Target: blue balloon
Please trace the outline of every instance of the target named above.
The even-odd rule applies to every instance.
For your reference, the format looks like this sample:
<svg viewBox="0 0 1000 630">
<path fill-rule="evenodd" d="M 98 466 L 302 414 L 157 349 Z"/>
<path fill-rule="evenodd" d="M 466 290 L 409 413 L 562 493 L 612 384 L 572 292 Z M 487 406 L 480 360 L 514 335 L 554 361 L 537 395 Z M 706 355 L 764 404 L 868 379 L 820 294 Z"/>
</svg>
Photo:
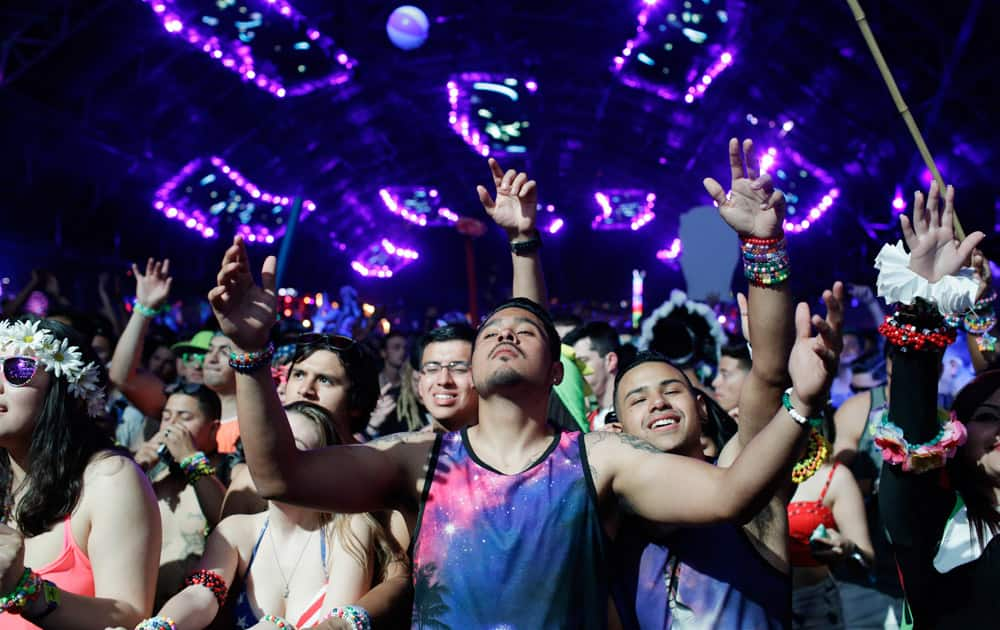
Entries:
<svg viewBox="0 0 1000 630">
<path fill-rule="evenodd" d="M 428 38 L 429 24 L 427 16 L 421 9 L 410 5 L 399 6 L 394 10 L 387 21 L 386 28 L 389 39 L 399 48 L 405 50 L 412 50 L 421 46 Z"/>
</svg>

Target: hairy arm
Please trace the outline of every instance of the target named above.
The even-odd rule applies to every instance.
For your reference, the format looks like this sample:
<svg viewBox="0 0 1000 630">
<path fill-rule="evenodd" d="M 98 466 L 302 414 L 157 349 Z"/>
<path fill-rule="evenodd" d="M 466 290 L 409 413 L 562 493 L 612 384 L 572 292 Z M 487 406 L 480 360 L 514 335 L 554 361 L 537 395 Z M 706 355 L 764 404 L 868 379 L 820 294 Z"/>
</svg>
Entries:
<svg viewBox="0 0 1000 630">
<path fill-rule="evenodd" d="M 723 468 L 690 458 L 661 452 L 642 440 L 625 434 L 598 432 L 589 434 L 585 437 L 591 463 L 596 473 L 595 482 L 601 495 L 614 494 L 623 509 L 653 522 L 682 525 L 696 525 L 727 521 L 746 522 L 762 509 L 773 493 L 773 485 L 785 473 L 789 463 L 798 451 L 806 432 L 782 408 L 775 419 L 746 446 L 731 467 Z"/>
<path fill-rule="evenodd" d="M 151 320 L 137 312 L 133 312 L 117 344 L 108 370 L 109 380 L 121 391 L 123 395 L 145 415 L 158 418 L 166 402 L 164 391 L 164 383 L 155 375 L 138 369 L 143 349 L 143 342 L 148 330 Z"/>
<path fill-rule="evenodd" d="M 434 438 L 433 434 L 399 434 L 361 445 L 334 446 L 319 450 L 301 451 L 296 447 L 286 414 L 278 398 L 273 380 L 267 370 L 258 370 L 250 374 L 237 374 L 237 412 L 248 465 L 254 483 L 262 497 L 330 512 L 353 513 L 412 507 L 416 499 L 416 477 L 427 457 Z"/>
<path fill-rule="evenodd" d="M 201 585 L 192 585 L 186 587 L 167 601 L 157 614 L 174 620 L 178 630 L 200 629 L 208 627 L 218 614 L 219 605 L 211 590 Z M 242 527 L 237 519 L 224 519 L 207 539 L 205 551 L 197 568 L 217 573 L 231 589 L 237 573 L 239 561 L 237 541 Z"/>
<path fill-rule="evenodd" d="M 87 511 L 90 515 L 90 531 L 86 546 L 86 553 L 91 562 L 95 586 L 95 597 L 87 597 L 61 591 L 61 605 L 38 623 L 41 627 L 68 630 L 110 626 L 132 627 L 148 615 L 152 608 L 161 541 L 160 517 L 153 492 L 141 470 L 129 460 L 115 455 L 93 462 L 86 472 Z"/>
</svg>

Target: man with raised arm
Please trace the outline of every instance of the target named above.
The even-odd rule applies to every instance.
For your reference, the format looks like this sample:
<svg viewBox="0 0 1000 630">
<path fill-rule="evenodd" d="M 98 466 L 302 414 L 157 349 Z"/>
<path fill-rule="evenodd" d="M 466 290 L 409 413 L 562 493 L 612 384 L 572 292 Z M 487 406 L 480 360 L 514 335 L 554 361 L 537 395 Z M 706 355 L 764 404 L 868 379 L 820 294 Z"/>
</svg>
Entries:
<svg viewBox="0 0 1000 630">
<path fill-rule="evenodd" d="M 546 415 L 551 388 L 562 379 L 558 336 L 547 313 L 535 301 L 516 297 L 494 310 L 477 332 L 471 369 L 479 398 L 479 425 L 446 435 L 400 434 L 362 445 L 333 447 L 304 453 L 297 450 L 269 372 L 268 330 L 276 319 L 275 258 L 264 261 L 261 287 L 254 283 L 244 243 L 238 236 L 225 256 L 210 300 L 224 331 L 238 346 L 230 360 L 237 370 L 238 415 L 250 469 L 263 496 L 340 513 L 400 509 L 413 532 L 414 627 L 480 628 L 504 625 L 528 628 L 606 628 L 608 583 L 605 561 L 606 534 L 614 534 L 622 514 L 635 514 L 652 522 L 691 525 L 746 519 L 759 511 L 770 495 L 769 486 L 784 473 L 804 434 L 803 425 L 783 407 L 728 469 L 658 451 L 642 441 L 626 435 L 562 433 L 548 425 Z M 825 376 L 809 363 L 793 397 L 797 417 L 812 415 Z M 497 191 L 496 207 L 524 207 L 535 186 L 524 175 L 503 175 Z M 664 397 L 654 392 L 649 397 L 678 418 L 698 418 L 698 402 L 688 387 Z M 516 235 L 515 257 L 535 247 Z M 815 345 L 814 358 L 826 352 L 819 340 L 808 340 L 808 316 L 803 338 Z M 657 387 L 680 381 L 672 372 Z"/>
</svg>

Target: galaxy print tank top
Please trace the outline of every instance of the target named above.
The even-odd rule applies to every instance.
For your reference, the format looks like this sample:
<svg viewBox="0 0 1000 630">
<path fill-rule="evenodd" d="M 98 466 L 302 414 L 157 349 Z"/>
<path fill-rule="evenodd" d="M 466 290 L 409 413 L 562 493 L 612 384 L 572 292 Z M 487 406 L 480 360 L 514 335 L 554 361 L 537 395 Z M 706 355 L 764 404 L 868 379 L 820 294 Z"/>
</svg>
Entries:
<svg viewBox="0 0 1000 630">
<path fill-rule="evenodd" d="M 441 628 L 525 630 L 569 628 L 606 628 L 608 599 L 607 574 L 604 565 L 605 543 L 582 433 L 556 433 L 544 454 L 524 472 L 508 475 L 494 470 L 476 457 L 465 430 L 439 436 L 433 448 L 412 552 L 415 593 L 412 628 Z"/>
<path fill-rule="evenodd" d="M 636 519 L 629 519 L 624 522 L 613 551 L 614 564 L 613 595 L 625 630 L 713 630 L 718 629 L 775 630 L 791 628 L 791 582 L 789 576 L 780 572 L 762 558 L 739 525 L 726 523 L 700 528 L 683 528 L 672 533 L 660 544 L 650 541 L 649 529 Z"/>
</svg>

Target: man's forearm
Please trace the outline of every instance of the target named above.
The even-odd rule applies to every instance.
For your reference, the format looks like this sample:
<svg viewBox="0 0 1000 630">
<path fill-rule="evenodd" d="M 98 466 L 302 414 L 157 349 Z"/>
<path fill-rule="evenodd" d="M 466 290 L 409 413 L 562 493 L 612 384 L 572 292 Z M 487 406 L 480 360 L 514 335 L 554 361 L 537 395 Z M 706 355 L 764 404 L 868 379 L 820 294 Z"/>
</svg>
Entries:
<svg viewBox="0 0 1000 630">
<path fill-rule="evenodd" d="M 296 450 L 294 438 L 284 410 L 278 397 L 273 380 L 268 370 L 261 369 L 248 374 L 236 374 L 237 417 L 248 466 L 259 493 L 265 497 L 280 497 L 286 493 L 290 480 L 288 476 L 288 463 L 293 460 Z"/>
<path fill-rule="evenodd" d="M 793 342 L 792 301 L 788 282 L 773 287 L 759 287 L 751 284 L 748 297 L 749 313 L 750 342 L 753 349 L 752 370 L 757 377 L 766 382 L 780 386 L 788 381 L 787 365 Z M 741 404 L 741 421 L 743 410 Z"/>
<path fill-rule="evenodd" d="M 513 281 L 513 297 L 522 297 L 527 298 L 543 306 L 547 306 L 548 296 L 542 268 L 540 252 L 538 250 L 521 255 L 512 253 Z"/>
<path fill-rule="evenodd" d="M 108 372 L 109 379 L 116 387 L 123 388 L 136 369 L 140 359 L 143 347 L 143 341 L 150 324 L 150 319 L 137 312 L 133 312 L 116 346 Z"/>
</svg>

